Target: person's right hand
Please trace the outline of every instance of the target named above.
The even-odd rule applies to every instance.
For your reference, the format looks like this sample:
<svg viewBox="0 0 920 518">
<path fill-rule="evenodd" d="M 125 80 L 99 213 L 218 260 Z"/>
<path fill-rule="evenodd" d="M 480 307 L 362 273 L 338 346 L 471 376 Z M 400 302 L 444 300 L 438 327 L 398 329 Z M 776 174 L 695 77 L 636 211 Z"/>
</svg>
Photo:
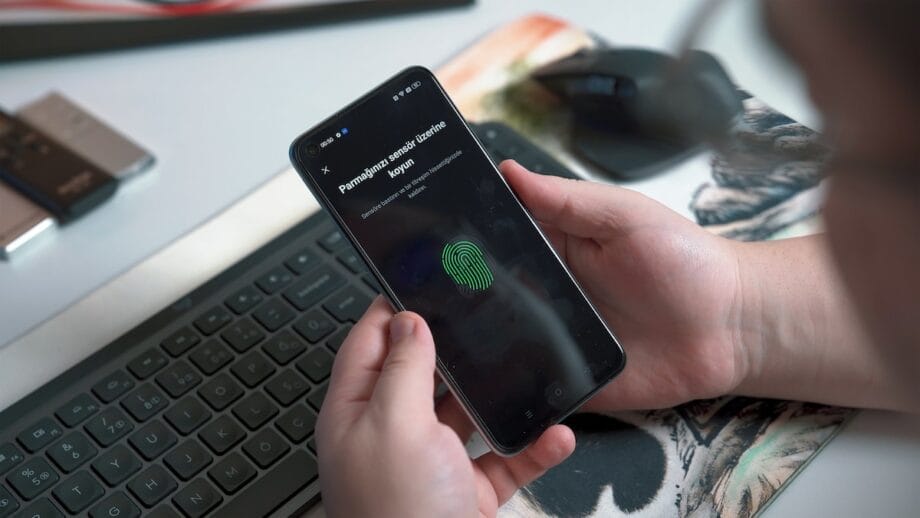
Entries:
<svg viewBox="0 0 920 518">
<path fill-rule="evenodd" d="M 627 366 L 621 375 L 584 406 L 589 411 L 664 408 L 691 400 L 724 395 L 736 388 L 746 374 L 747 359 L 739 346 L 743 303 L 736 243 L 711 234 L 666 207 L 638 193 L 618 187 L 534 174 L 511 160 L 500 164 L 503 175 L 547 234 L 556 249 L 626 350 Z"/>
</svg>

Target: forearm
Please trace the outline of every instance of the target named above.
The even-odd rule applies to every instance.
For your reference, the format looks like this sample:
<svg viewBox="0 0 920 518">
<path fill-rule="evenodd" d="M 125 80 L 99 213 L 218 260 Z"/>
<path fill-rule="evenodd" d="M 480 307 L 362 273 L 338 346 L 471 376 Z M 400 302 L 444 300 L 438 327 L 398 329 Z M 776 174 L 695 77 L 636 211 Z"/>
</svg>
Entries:
<svg viewBox="0 0 920 518">
<path fill-rule="evenodd" d="M 824 235 L 760 243 L 738 244 L 743 322 L 735 341 L 742 354 L 744 376 L 736 392 L 743 395 L 801 400 L 850 406 L 908 410 L 915 404 L 902 398 L 895 384 L 895 380 L 865 332 L 829 254 Z"/>
</svg>

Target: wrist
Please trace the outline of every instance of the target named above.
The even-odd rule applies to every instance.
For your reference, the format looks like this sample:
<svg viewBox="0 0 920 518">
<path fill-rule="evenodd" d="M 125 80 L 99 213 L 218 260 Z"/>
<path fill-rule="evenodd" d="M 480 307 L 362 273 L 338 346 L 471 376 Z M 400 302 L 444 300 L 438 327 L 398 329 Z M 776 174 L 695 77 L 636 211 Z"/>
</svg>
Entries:
<svg viewBox="0 0 920 518">
<path fill-rule="evenodd" d="M 757 260 L 757 250 L 750 250 L 757 247 L 750 243 L 730 241 L 729 245 L 735 258 L 736 280 L 732 314 L 731 330 L 735 364 L 735 383 L 731 393 L 749 395 L 758 393 L 757 387 L 761 385 L 761 380 L 764 370 L 765 345 L 769 340 L 766 336 L 768 327 L 765 321 L 763 276 Z"/>
</svg>

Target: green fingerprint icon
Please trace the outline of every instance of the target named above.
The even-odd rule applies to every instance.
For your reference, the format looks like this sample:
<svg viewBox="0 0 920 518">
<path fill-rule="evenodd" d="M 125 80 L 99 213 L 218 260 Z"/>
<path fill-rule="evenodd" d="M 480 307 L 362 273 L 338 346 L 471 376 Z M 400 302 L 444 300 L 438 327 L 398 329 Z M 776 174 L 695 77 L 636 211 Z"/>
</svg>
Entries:
<svg viewBox="0 0 920 518">
<path fill-rule="evenodd" d="M 454 282 L 460 286 L 474 292 L 484 290 L 490 287 L 493 281 L 493 275 L 484 257 L 482 250 L 475 244 L 468 241 L 463 240 L 445 245 L 442 254 L 442 264 L 445 270 Z"/>
</svg>

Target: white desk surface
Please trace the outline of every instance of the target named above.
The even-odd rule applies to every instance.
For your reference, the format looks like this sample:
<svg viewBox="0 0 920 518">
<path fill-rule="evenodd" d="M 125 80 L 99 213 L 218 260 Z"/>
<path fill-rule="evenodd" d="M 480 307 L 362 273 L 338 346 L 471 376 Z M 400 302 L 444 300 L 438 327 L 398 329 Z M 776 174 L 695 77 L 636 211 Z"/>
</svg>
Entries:
<svg viewBox="0 0 920 518">
<path fill-rule="evenodd" d="M 400 68 L 416 63 L 434 67 L 490 28 L 537 9 L 590 28 L 612 42 L 668 49 L 696 1 L 660 0 L 637 2 L 598 0 L 575 2 L 481 0 L 471 8 L 126 52 L 0 65 L 0 104 L 9 111 L 53 88 L 67 94 L 148 146 L 158 158 L 157 168 L 120 191 L 115 199 L 10 263 L 0 263 L 0 409 L 14 402 L 316 209 L 315 203 L 292 172 L 277 173 L 285 166 L 288 143 L 300 132 Z M 858 416 L 768 508 L 766 516 L 912 516 L 920 506 L 920 418 L 869 411 Z M 706 46 L 722 58 L 737 82 L 770 104 L 810 125 L 818 122 L 793 72 L 778 65 L 753 37 L 752 2 L 738 3 L 716 24 Z M 661 200 L 668 200 L 667 181 L 631 186 Z"/>
</svg>

